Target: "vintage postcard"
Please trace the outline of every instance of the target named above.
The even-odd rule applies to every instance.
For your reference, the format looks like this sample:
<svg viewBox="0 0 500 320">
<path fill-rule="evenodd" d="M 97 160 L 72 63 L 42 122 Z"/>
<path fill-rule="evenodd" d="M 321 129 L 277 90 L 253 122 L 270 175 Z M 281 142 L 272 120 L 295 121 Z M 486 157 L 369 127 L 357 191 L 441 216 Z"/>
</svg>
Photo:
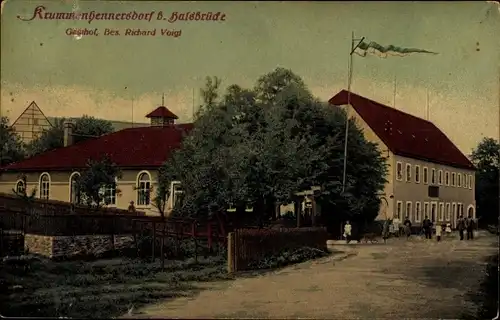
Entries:
<svg viewBox="0 0 500 320">
<path fill-rule="evenodd" d="M 499 1 L 439 2 L 361 2 L 158 1 L 12 0 L 2 2 L 1 21 L 0 183 L 0 315 L 5 317 L 132 318 L 451 318 L 498 318 L 498 254 L 500 138 L 500 5 Z M 262 270 L 258 275 L 242 271 Z"/>
</svg>

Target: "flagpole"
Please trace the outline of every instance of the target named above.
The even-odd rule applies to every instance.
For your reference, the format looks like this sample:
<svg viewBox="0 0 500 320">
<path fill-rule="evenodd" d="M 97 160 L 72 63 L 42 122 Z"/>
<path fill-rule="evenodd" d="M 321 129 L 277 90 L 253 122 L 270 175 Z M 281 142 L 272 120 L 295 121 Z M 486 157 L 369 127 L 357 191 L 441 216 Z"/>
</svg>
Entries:
<svg viewBox="0 0 500 320">
<path fill-rule="evenodd" d="M 427 87 L 426 92 L 426 120 L 429 121 L 430 121 L 430 117 L 429 104 L 429 91 Z"/>
<path fill-rule="evenodd" d="M 346 192 L 345 191 L 347 166 L 347 157 L 348 141 L 349 121 L 349 117 L 348 112 L 350 107 L 351 99 L 351 91 L 353 64 L 353 54 L 356 49 L 361 43 L 364 39 L 364 37 L 360 39 L 359 43 L 355 47 L 354 43 L 357 39 L 354 38 L 354 30 L 351 37 L 351 46 L 349 56 L 348 68 L 347 97 L 346 121 L 345 128 L 344 154 L 343 172 L 342 189 L 342 193 Z"/>
<path fill-rule="evenodd" d="M 393 108 L 396 108 L 396 99 L 397 83 L 397 78 L 395 73 L 394 78 L 394 83 L 393 100 Z"/>
</svg>

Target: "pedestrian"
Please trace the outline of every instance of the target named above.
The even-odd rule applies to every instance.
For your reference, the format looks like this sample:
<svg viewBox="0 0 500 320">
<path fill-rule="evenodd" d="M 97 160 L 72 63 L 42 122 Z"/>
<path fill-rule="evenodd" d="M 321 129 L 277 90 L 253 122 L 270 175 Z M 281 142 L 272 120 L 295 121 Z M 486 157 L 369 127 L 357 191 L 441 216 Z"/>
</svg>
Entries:
<svg viewBox="0 0 500 320">
<path fill-rule="evenodd" d="M 447 238 L 448 237 L 450 236 L 452 232 L 451 225 L 452 224 L 448 223 L 447 222 L 445 230 Z"/>
<path fill-rule="evenodd" d="M 409 218 L 409 216 L 406 216 L 404 223 L 405 233 L 408 240 L 411 234 L 411 228 L 412 224 Z"/>
<path fill-rule="evenodd" d="M 349 243 L 351 239 L 352 227 L 349 221 L 347 220 L 344 226 L 344 232 L 343 236 L 346 238 L 346 242 Z"/>
<path fill-rule="evenodd" d="M 442 229 L 443 229 L 442 225 L 438 225 L 440 224 L 436 225 L 436 238 L 438 242 L 441 241 Z"/>
<path fill-rule="evenodd" d="M 425 218 L 423 222 L 423 227 L 426 239 L 431 239 L 432 237 L 432 223 L 428 216 L 425 216 Z"/>
<path fill-rule="evenodd" d="M 475 224 L 473 219 L 472 216 L 473 215 L 469 215 L 468 219 L 466 219 L 466 226 L 467 236 L 467 240 L 473 240 L 473 233 Z"/>
<path fill-rule="evenodd" d="M 457 219 L 457 228 L 459 232 L 460 240 L 464 240 L 464 231 L 466 227 L 465 222 L 465 221 L 462 214 L 459 217 L 458 221 Z"/>
<path fill-rule="evenodd" d="M 400 230 L 400 220 L 398 216 L 396 216 L 393 220 L 392 225 L 393 223 L 394 233 L 397 237 L 399 237 L 401 233 Z"/>
<path fill-rule="evenodd" d="M 385 244 L 389 236 L 390 228 L 390 223 L 388 219 L 387 218 L 384 222 L 382 230 L 382 236 Z"/>
<path fill-rule="evenodd" d="M 130 203 L 128 207 L 128 212 L 133 213 L 137 212 L 136 211 L 135 204 L 134 206 L 134 201 L 130 201 Z"/>
</svg>

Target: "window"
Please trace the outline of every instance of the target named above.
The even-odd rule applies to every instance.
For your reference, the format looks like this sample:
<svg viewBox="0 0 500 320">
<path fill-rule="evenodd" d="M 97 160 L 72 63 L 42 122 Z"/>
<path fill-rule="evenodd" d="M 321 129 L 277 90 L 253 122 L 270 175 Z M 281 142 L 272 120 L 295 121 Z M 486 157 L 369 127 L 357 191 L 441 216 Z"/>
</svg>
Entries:
<svg viewBox="0 0 500 320">
<path fill-rule="evenodd" d="M 34 118 L 33 120 L 33 124 L 35 125 L 39 125 L 39 119 L 38 118 Z"/>
<path fill-rule="evenodd" d="M 80 174 L 77 172 L 75 172 L 71 174 L 70 179 L 70 202 L 76 204 L 80 203 L 80 191 L 79 182 Z"/>
<path fill-rule="evenodd" d="M 450 203 L 446 203 L 446 221 L 450 221 L 451 219 L 451 210 Z"/>
<path fill-rule="evenodd" d="M 430 220 L 433 222 L 435 222 L 437 217 L 437 204 L 436 202 L 432 202 L 431 205 L 431 213 Z"/>
<path fill-rule="evenodd" d="M 406 182 L 411 182 L 411 164 L 406 164 Z"/>
<path fill-rule="evenodd" d="M 440 170 L 438 172 L 438 184 L 441 185 L 443 184 L 443 172 L 444 171 Z"/>
<path fill-rule="evenodd" d="M 176 181 L 177 182 L 172 182 L 171 186 L 172 206 L 173 208 L 182 206 L 184 196 L 181 184 L 180 182 Z"/>
<path fill-rule="evenodd" d="M 458 211 L 458 215 L 463 215 L 464 213 L 463 209 L 463 205 L 462 203 L 458 203 L 457 206 Z"/>
<path fill-rule="evenodd" d="M 48 173 L 43 173 L 40 177 L 39 188 L 40 196 L 38 196 L 42 199 L 47 199 L 48 201 L 50 194 L 50 177 Z"/>
<path fill-rule="evenodd" d="M 397 206 L 396 217 L 399 219 L 401 219 L 402 215 L 402 201 L 397 201 Z"/>
<path fill-rule="evenodd" d="M 424 202 L 424 213 L 423 211 L 424 218 L 428 218 L 429 216 L 429 204 L 428 202 Z"/>
<path fill-rule="evenodd" d="M 137 183 L 137 205 L 140 206 L 149 206 L 151 201 L 150 197 L 151 191 L 151 178 L 149 173 L 147 172 L 141 172 L 143 173 L 139 173 Z"/>
<path fill-rule="evenodd" d="M 397 162 L 396 167 L 396 179 L 400 181 L 401 180 L 403 179 L 403 172 L 402 174 L 403 169 L 402 164 L 401 162 Z"/>
<path fill-rule="evenodd" d="M 448 186 L 450 185 L 449 177 L 449 173 L 447 170 L 445 173 L 445 185 Z"/>
<path fill-rule="evenodd" d="M 25 184 L 23 180 L 19 180 L 16 184 L 15 191 L 20 195 L 21 195 L 25 194 L 26 188 Z"/>
<path fill-rule="evenodd" d="M 428 169 L 427 167 L 423 167 L 423 182 L 424 184 L 428 184 Z"/>
<path fill-rule="evenodd" d="M 102 187 L 100 191 L 100 195 L 103 199 L 104 200 L 104 204 L 110 206 L 115 206 L 116 204 L 116 199 L 117 189 L 116 191 L 117 178 L 115 178 L 115 182 L 114 184 Z"/>
<path fill-rule="evenodd" d="M 420 222 L 421 220 L 421 204 L 420 202 L 416 202 L 415 205 L 415 222 Z"/>
<path fill-rule="evenodd" d="M 455 218 L 456 219 L 457 219 L 459 215 L 457 209 L 457 205 L 456 203 L 452 203 L 452 212 Z"/>
<path fill-rule="evenodd" d="M 420 183 L 420 167 L 421 166 L 417 165 L 415 167 L 415 181 L 416 183 Z"/>
<path fill-rule="evenodd" d="M 462 176 L 459 172 L 457 175 L 457 187 L 461 187 L 461 180 Z"/>
<path fill-rule="evenodd" d="M 406 202 L 406 215 L 411 222 L 412 218 L 411 220 L 412 213 L 412 202 L 408 202 L 410 201 Z"/>
<path fill-rule="evenodd" d="M 444 203 L 440 203 L 439 206 L 438 221 L 444 221 Z"/>
<path fill-rule="evenodd" d="M 433 167 L 433 169 L 431 169 L 431 184 L 436 184 L 436 171 Z"/>
<path fill-rule="evenodd" d="M 465 174 L 463 174 L 463 186 L 466 190 L 468 187 L 467 175 Z"/>
<path fill-rule="evenodd" d="M 469 175 L 468 178 L 468 188 L 471 189 L 473 188 L 473 179 L 472 175 Z"/>
<path fill-rule="evenodd" d="M 455 172 L 452 172 L 451 175 L 451 186 L 454 187 L 455 185 L 455 176 L 456 176 Z"/>
</svg>

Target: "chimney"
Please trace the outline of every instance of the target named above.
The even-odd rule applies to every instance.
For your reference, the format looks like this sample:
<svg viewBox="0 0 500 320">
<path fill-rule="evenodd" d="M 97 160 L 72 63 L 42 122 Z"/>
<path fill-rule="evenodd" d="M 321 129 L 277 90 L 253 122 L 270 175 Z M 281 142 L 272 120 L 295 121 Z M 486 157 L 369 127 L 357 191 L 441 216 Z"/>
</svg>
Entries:
<svg viewBox="0 0 500 320">
<path fill-rule="evenodd" d="M 64 148 L 73 144 L 73 132 L 74 124 L 72 120 L 70 119 L 64 121 Z"/>
</svg>

